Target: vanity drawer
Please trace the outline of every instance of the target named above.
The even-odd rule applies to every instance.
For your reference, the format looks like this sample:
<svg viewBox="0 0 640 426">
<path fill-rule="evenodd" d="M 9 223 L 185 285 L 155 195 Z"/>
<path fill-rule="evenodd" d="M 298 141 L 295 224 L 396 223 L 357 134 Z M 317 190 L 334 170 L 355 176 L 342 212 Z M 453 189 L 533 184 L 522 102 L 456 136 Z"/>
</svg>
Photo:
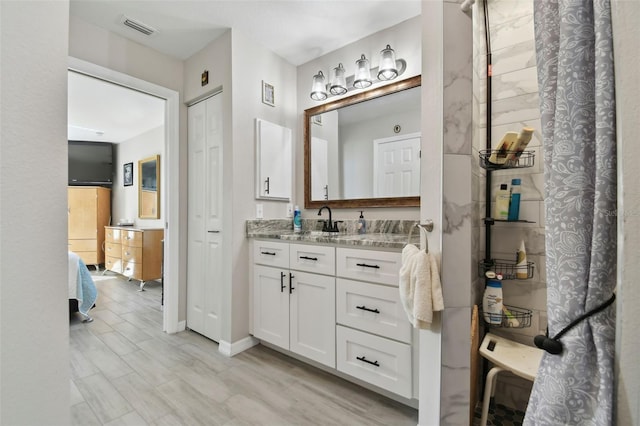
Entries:
<svg viewBox="0 0 640 426">
<path fill-rule="evenodd" d="M 295 244 L 291 244 L 289 254 L 289 265 L 290 269 L 322 274 L 331 275 L 335 274 L 335 247 L 311 245 Z"/>
<path fill-rule="evenodd" d="M 336 344 L 337 352 L 337 369 L 352 376 L 407 398 L 412 398 L 411 345 L 401 343 L 338 325 L 336 331 L 337 340 Z"/>
<path fill-rule="evenodd" d="M 337 262 L 337 276 L 342 277 L 391 285 L 398 286 L 399 276 L 399 272 L 401 265 L 401 252 L 390 252 L 341 248 L 337 248 L 336 258 Z"/>
<path fill-rule="evenodd" d="M 408 320 L 400 300 L 398 288 L 338 278 L 336 293 L 336 314 L 338 323 L 410 344 L 412 339 L 412 326 Z"/>
<path fill-rule="evenodd" d="M 111 257 L 115 257 L 119 258 L 121 255 L 121 245 L 120 243 L 106 242 L 105 245 L 105 255 Z"/>
<path fill-rule="evenodd" d="M 270 241 L 263 241 L 255 240 L 253 243 L 253 259 L 254 263 L 276 267 L 289 268 L 289 243 Z"/>
<path fill-rule="evenodd" d="M 122 231 L 122 244 L 124 248 L 126 246 L 131 247 L 143 247 L 143 232 L 137 231 L 127 230 L 129 231 Z"/>
</svg>

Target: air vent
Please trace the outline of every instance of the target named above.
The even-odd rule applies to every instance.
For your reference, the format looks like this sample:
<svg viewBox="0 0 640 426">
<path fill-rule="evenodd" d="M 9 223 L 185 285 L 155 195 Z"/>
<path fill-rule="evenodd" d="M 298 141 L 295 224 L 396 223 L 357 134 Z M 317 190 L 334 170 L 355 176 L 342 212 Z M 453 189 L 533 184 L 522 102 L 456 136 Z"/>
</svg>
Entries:
<svg viewBox="0 0 640 426">
<path fill-rule="evenodd" d="M 135 20 L 125 16 L 122 17 L 122 22 L 124 25 L 129 27 L 147 36 L 149 36 L 157 32 L 157 30 L 147 25 Z"/>
</svg>

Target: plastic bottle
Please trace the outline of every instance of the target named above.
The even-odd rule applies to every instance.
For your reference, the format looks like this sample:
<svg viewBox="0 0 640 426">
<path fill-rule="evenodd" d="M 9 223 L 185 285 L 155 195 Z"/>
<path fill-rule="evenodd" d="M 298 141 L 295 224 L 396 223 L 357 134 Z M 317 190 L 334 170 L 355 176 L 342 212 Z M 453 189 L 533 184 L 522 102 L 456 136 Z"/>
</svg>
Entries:
<svg viewBox="0 0 640 426">
<path fill-rule="evenodd" d="M 493 218 L 500 220 L 507 220 L 509 211 L 510 194 L 507 188 L 507 184 L 500 184 L 500 190 L 496 191 L 494 211 Z"/>
<path fill-rule="evenodd" d="M 519 218 L 519 212 L 521 192 L 521 179 L 512 179 L 511 184 L 511 193 L 509 206 L 508 213 L 508 221 L 517 221 Z"/>
<path fill-rule="evenodd" d="M 531 140 L 533 135 L 534 129 L 529 127 L 523 127 L 518 136 L 517 140 L 507 157 L 507 161 L 515 164 L 515 161 L 517 161 L 526 148 L 526 147 Z"/>
<path fill-rule="evenodd" d="M 483 313 L 484 319 L 488 324 L 499 325 L 502 323 L 502 311 L 503 307 L 502 288 L 501 281 L 496 279 L 489 279 L 484 292 L 483 301 Z"/>
<path fill-rule="evenodd" d="M 366 222 L 363 215 L 363 211 L 361 211 L 360 217 L 359 217 L 357 226 L 359 235 L 360 234 L 365 234 L 366 232 Z"/>
<path fill-rule="evenodd" d="M 498 144 L 495 150 L 493 150 L 491 156 L 490 154 L 489 162 L 495 164 L 504 165 L 511 150 L 515 148 L 515 144 L 517 143 L 518 136 L 518 132 L 506 132 L 502 139 Z"/>
<path fill-rule="evenodd" d="M 299 208 L 300 207 L 296 205 L 294 209 L 293 226 L 294 232 L 301 232 L 301 213 Z"/>
<path fill-rule="evenodd" d="M 527 259 L 524 241 L 521 241 L 521 245 L 517 252 L 517 257 L 515 271 L 516 269 L 516 279 L 528 279 L 528 274 Z"/>
</svg>

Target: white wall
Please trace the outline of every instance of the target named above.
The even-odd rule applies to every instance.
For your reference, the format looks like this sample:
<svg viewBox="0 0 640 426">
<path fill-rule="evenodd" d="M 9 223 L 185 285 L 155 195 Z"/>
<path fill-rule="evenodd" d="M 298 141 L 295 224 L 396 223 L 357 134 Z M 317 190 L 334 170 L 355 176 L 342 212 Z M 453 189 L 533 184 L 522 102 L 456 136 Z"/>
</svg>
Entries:
<svg viewBox="0 0 640 426">
<path fill-rule="evenodd" d="M 397 59 L 405 59 L 407 63 L 407 70 L 396 80 L 403 80 L 421 74 L 422 66 L 421 22 L 420 17 L 416 17 L 362 39 L 301 65 L 297 69 L 297 117 L 298 123 L 297 138 L 301 148 L 303 143 L 303 126 L 304 110 L 328 102 L 355 94 L 360 91 L 350 91 L 345 95 L 330 98 L 323 102 L 313 101 L 309 96 L 312 78 L 320 69 L 328 79 L 330 69 L 336 67 L 338 63 L 343 63 L 347 76 L 354 74 L 355 62 L 363 53 L 369 59 L 372 67 L 376 67 L 379 59 L 379 52 L 388 44 L 395 50 Z M 419 214 L 419 208 L 377 208 L 365 210 L 365 218 L 370 219 L 417 219 Z M 295 198 L 302 209 L 302 218 L 316 218 L 316 211 L 303 210 L 304 190 L 303 150 L 299 149 L 296 154 L 295 163 L 301 166 L 296 169 L 295 182 Z M 333 217 L 339 219 L 357 219 L 360 212 L 353 209 L 335 209 Z"/>
<path fill-rule="evenodd" d="M 163 125 L 116 145 L 116 171 L 112 188 L 112 224 L 116 224 L 124 219 L 132 219 L 136 227 L 157 228 L 162 228 L 167 213 L 160 209 L 160 219 L 139 219 L 138 214 L 138 184 L 139 180 L 138 161 L 156 155 L 160 155 L 160 197 L 164 197 L 166 192 L 165 177 L 166 164 L 165 159 L 165 137 Z M 123 165 L 133 162 L 133 186 L 123 186 Z"/>
<path fill-rule="evenodd" d="M 0 316 L 0 425 L 20 425 L 69 424 L 68 280 L 66 192 L 67 182 L 67 67 L 68 1 L 61 0 L 53 2 L 0 1 L 0 79 L 0 183 Z"/>
<path fill-rule="evenodd" d="M 247 262 L 249 255 L 249 246 L 245 234 L 245 220 L 255 218 L 255 156 L 255 119 L 260 118 L 296 131 L 296 100 L 295 95 L 296 79 L 295 68 L 269 50 L 237 31 L 229 31 L 196 54 L 186 60 L 184 85 L 187 101 L 199 99 L 221 87 L 225 114 L 223 158 L 224 170 L 224 220 L 223 244 L 231 249 L 224 252 L 223 265 L 230 265 L 223 273 L 223 307 L 226 327 L 222 330 L 222 340 L 232 343 L 249 335 L 249 281 Z M 258 200 L 264 205 L 264 218 L 285 218 L 287 203 L 280 201 Z M 275 107 L 262 103 L 262 80 L 275 87 Z M 200 84 L 200 77 L 203 70 L 208 70 L 210 83 L 203 88 Z M 299 144 L 294 139 L 294 152 Z"/>
<path fill-rule="evenodd" d="M 640 3 L 635 1 L 613 0 L 612 5 L 612 15 L 615 59 L 618 147 L 618 228 L 618 270 L 616 356 L 617 406 L 616 423 L 620 425 L 640 425 L 640 367 L 637 361 L 637 355 L 640 350 L 640 340 L 637 333 L 640 328 L 640 317 L 637 313 L 640 302 L 640 287 L 637 282 L 640 275 L 640 265 L 637 260 L 640 249 L 640 187 L 637 181 L 637 168 L 640 161 L 640 145 L 637 141 L 640 130 L 640 87 L 637 83 L 637 53 L 640 49 Z"/>
<path fill-rule="evenodd" d="M 178 197 L 178 217 L 179 235 L 178 248 L 180 269 L 178 278 L 179 308 L 178 316 L 180 320 L 184 320 L 186 316 L 186 229 L 187 181 L 186 177 L 187 167 L 187 134 L 186 107 L 181 103 L 184 99 L 183 92 L 183 62 L 165 55 L 96 26 L 90 24 L 71 16 L 69 20 L 69 56 L 83 60 L 175 91 L 180 94 L 179 143 L 177 150 L 180 164 L 179 189 L 174 196 Z"/>
</svg>

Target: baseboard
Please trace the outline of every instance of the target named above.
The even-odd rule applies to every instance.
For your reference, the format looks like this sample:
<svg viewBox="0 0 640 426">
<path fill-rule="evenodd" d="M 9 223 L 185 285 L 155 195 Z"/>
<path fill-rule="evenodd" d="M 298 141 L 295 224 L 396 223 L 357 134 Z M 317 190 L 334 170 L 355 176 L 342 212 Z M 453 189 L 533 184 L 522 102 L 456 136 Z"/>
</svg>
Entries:
<svg viewBox="0 0 640 426">
<path fill-rule="evenodd" d="M 218 351 L 227 357 L 231 357 L 248 349 L 258 344 L 260 342 L 252 336 L 247 336 L 247 337 L 233 343 L 226 342 L 220 339 Z"/>
</svg>

